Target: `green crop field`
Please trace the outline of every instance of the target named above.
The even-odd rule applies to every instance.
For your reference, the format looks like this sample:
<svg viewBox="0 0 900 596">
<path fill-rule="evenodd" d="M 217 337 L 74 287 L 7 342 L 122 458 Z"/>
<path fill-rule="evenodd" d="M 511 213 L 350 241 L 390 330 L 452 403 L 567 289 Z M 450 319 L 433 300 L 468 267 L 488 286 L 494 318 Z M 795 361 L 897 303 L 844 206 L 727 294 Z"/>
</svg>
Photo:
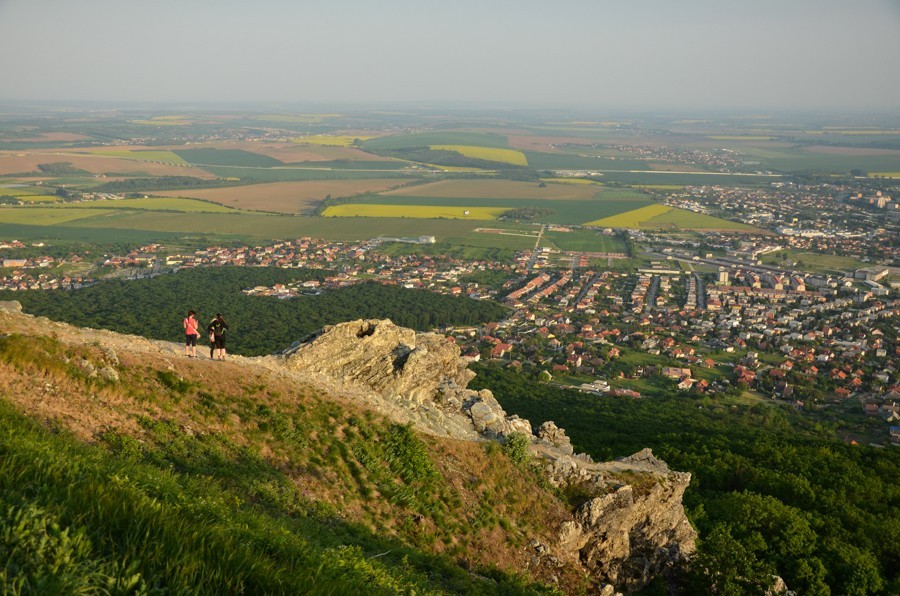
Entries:
<svg viewBox="0 0 900 596">
<path fill-rule="evenodd" d="M 20 186 L 10 186 L 0 187 L 0 196 L 6 196 L 21 197 L 29 195 L 41 195 L 46 193 L 46 189 L 38 187 L 28 186 Z"/>
<path fill-rule="evenodd" d="M 686 185 L 701 186 L 705 185 L 742 186 L 763 186 L 782 180 L 782 176 L 778 175 L 734 174 L 685 172 L 672 172 L 654 171 L 638 172 L 608 171 L 603 174 L 603 181 L 639 186 L 648 185 L 675 185 L 682 186 Z"/>
<path fill-rule="evenodd" d="M 328 217 L 387 217 L 391 218 L 404 217 L 432 219 L 437 218 L 481 220 L 493 220 L 507 210 L 501 207 L 445 206 L 401 205 L 359 203 L 357 204 L 342 204 L 329 207 L 324 211 L 323 216 Z"/>
<path fill-rule="evenodd" d="M 622 241 L 614 237 L 602 235 L 595 231 L 591 230 L 578 229 L 567 232 L 548 231 L 544 233 L 542 242 L 548 242 L 558 249 L 565 251 L 604 252 L 625 252 L 625 247 Z"/>
<path fill-rule="evenodd" d="M 186 162 L 194 164 L 217 166 L 237 166 L 255 168 L 265 168 L 285 165 L 280 161 L 269 156 L 236 149 L 197 148 L 199 149 L 180 149 L 175 152 Z"/>
<path fill-rule="evenodd" d="M 0 207 L 0 222 L 4 223 L 52 226 L 57 224 L 70 223 L 83 219 L 104 216 L 114 213 L 114 210 L 100 209 L 83 209 L 48 207 L 8 207 Z"/>
<path fill-rule="evenodd" d="M 457 145 L 502 148 L 509 148 L 507 137 L 499 134 L 474 132 L 447 131 L 445 132 L 433 132 L 405 135 L 384 136 L 366 141 L 363 145 L 365 149 L 374 151 L 385 150 L 393 150 L 411 147 L 424 147 L 434 145 Z"/>
<path fill-rule="evenodd" d="M 308 124 L 317 124 L 327 119 L 339 118 L 341 114 L 327 113 L 321 114 L 269 114 L 253 115 L 249 116 L 250 119 L 255 120 L 287 123 Z"/>
<path fill-rule="evenodd" d="M 163 198 L 143 198 L 112 200 L 101 200 L 72 204 L 61 208 L 97 208 L 122 209 L 135 209 L 153 211 L 202 212 L 221 213 L 239 213 L 240 211 L 220 204 L 189 198 L 175 198 L 165 197 Z"/>
<path fill-rule="evenodd" d="M 509 149 L 463 145 L 431 145 L 430 149 L 437 150 L 454 151 L 468 157 L 483 160 L 506 163 L 519 166 L 527 166 L 528 162 L 524 154 L 520 151 Z"/>
<path fill-rule="evenodd" d="M 89 154 L 93 155 L 122 158 L 125 159 L 143 161 L 152 161 L 185 165 L 186 161 L 173 151 L 161 150 L 136 150 L 114 149 L 101 149 L 90 151 Z"/>
</svg>

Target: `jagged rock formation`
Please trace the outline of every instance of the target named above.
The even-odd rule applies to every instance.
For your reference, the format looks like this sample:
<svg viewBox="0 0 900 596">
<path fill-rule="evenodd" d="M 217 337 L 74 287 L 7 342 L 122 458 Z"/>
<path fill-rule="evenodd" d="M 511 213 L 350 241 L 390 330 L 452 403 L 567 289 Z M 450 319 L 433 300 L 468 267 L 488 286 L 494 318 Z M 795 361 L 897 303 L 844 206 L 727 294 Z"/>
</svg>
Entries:
<svg viewBox="0 0 900 596">
<path fill-rule="evenodd" d="M 573 519 L 562 523 L 556 544 L 532 544 L 534 565 L 558 566 L 563 561 L 584 567 L 599 581 L 632 590 L 637 589 L 690 556 L 695 549 L 696 534 L 684 514 L 681 498 L 690 481 L 690 474 L 671 471 L 647 449 L 614 462 L 595 463 L 585 454 L 576 455 L 566 432 L 548 420 L 534 434 L 530 421 L 507 415 L 488 389 L 477 392 L 465 387 L 475 374 L 468 370 L 457 345 L 443 336 L 398 327 L 388 320 L 359 320 L 323 328 L 322 332 L 296 345 L 283 356 L 287 368 L 317 374 L 374 391 L 385 403 L 385 408 L 400 406 L 406 418 L 425 431 L 466 440 L 478 438 L 501 440 L 513 433 L 522 433 L 530 438 L 534 455 L 546 462 L 547 478 L 558 487 L 575 486 L 590 496 L 573 511 Z"/>
</svg>

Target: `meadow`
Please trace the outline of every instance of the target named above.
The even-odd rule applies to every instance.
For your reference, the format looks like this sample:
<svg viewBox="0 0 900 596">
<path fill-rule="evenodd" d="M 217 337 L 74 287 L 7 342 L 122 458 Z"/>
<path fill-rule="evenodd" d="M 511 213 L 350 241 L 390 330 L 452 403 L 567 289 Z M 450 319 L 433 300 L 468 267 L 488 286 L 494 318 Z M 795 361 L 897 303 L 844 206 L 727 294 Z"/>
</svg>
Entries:
<svg viewBox="0 0 900 596">
<path fill-rule="evenodd" d="M 845 274 L 866 266 L 866 264 L 853 258 L 836 255 L 831 255 L 805 252 L 793 249 L 789 249 L 760 256 L 763 263 L 787 269 L 793 268 L 795 263 L 805 271 L 828 274 Z"/>
<path fill-rule="evenodd" d="M 496 162 L 507 163 L 518 166 L 529 166 L 526 156 L 518 150 L 462 145 L 431 145 L 429 148 L 433 150 L 452 151 L 459 153 L 467 157 L 483 160 Z"/>
<path fill-rule="evenodd" d="M 401 217 L 433 219 L 438 218 L 478 220 L 493 220 L 507 210 L 501 207 L 445 206 L 399 205 L 360 203 L 355 204 L 343 204 L 328 207 L 323 213 L 323 217 L 387 217 L 392 218 Z"/>
</svg>

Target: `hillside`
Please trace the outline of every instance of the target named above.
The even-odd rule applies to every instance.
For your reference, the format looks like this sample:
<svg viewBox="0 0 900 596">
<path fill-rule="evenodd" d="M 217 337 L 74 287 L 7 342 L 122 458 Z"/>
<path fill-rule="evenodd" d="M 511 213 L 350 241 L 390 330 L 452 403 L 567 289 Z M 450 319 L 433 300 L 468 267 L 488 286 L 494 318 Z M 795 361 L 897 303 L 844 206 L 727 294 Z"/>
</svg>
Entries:
<svg viewBox="0 0 900 596">
<path fill-rule="evenodd" d="M 465 389 L 470 376 L 450 343 L 381 321 L 359 321 L 329 328 L 285 357 L 232 358 L 226 362 L 184 358 L 177 344 L 74 327 L 16 312 L 19 305 L 7 303 L 0 315 L 0 505 L 7 510 L 0 541 L 8 562 L 2 574 L 5 585 L 24 592 L 103 590 L 129 593 L 142 591 L 387 593 L 408 592 L 510 593 L 642 588 L 656 575 L 671 573 L 693 550 L 695 537 L 680 503 L 690 475 L 671 471 L 646 450 L 622 461 L 599 464 L 574 454 L 564 432 L 547 422 L 534 435 L 528 422 L 506 414 L 488 392 Z"/>
</svg>

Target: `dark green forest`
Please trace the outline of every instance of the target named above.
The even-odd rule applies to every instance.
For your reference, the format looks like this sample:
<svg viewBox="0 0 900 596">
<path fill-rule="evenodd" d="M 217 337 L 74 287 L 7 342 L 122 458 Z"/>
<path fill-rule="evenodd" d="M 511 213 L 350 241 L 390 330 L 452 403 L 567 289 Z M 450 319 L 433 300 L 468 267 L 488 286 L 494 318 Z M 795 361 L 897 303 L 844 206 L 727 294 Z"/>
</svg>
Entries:
<svg viewBox="0 0 900 596">
<path fill-rule="evenodd" d="M 229 324 L 227 339 L 229 352 L 248 356 L 269 354 L 289 347 L 292 343 L 325 325 L 362 318 L 389 318 L 397 324 L 421 330 L 452 324 L 477 324 L 502 318 L 505 308 L 495 303 L 440 295 L 423 290 L 412 290 L 370 282 L 336 290 L 284 300 L 271 297 L 249 296 L 242 293 L 243 289 L 301 280 L 321 279 L 328 273 L 321 271 L 266 268 L 216 267 L 186 270 L 142 280 L 108 280 L 77 291 L 17 292 L 0 292 L 0 300 L 19 300 L 26 312 L 81 326 L 107 329 L 157 339 L 179 341 L 183 339 L 182 321 L 188 310 L 195 310 L 204 325 L 220 312 Z"/>
<path fill-rule="evenodd" d="M 527 418 L 536 426 L 549 419 L 566 429 L 575 447 L 599 460 L 625 456 L 648 446 L 673 469 L 692 472 L 693 478 L 685 497 L 685 506 L 700 535 L 699 556 L 684 586 L 689 593 L 706 593 L 713 584 L 721 594 L 762 594 L 775 574 L 784 578 L 789 588 L 800 594 L 900 594 L 900 450 L 848 445 L 838 440 L 832 427 L 809 419 L 789 407 L 764 402 L 753 406 L 718 402 L 707 397 L 674 396 L 639 400 L 590 396 L 540 383 L 525 373 L 480 364 L 471 388 L 492 390 L 507 412 Z"/>
</svg>

